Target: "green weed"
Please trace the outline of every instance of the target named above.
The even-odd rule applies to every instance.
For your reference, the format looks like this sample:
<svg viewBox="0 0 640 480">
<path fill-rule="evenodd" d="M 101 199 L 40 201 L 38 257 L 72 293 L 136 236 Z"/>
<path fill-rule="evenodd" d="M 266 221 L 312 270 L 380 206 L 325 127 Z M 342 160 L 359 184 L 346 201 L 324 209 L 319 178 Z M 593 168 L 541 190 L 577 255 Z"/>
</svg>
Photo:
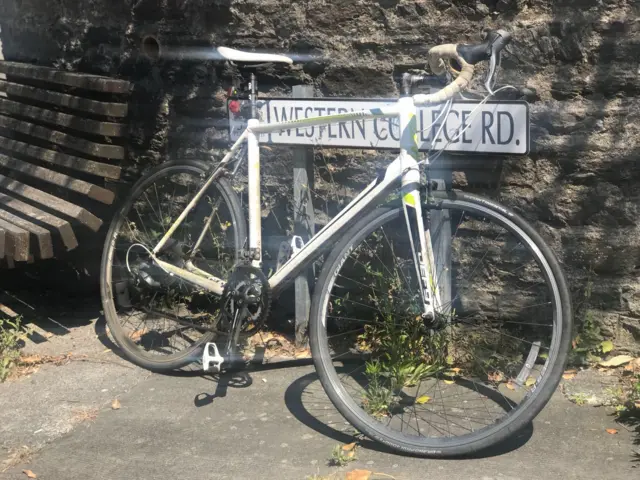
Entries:
<svg viewBox="0 0 640 480">
<path fill-rule="evenodd" d="M 22 326 L 20 317 L 13 319 L 0 319 L 0 382 L 5 381 L 11 370 L 16 364 L 20 355 L 20 343 L 26 338 L 27 332 Z"/>
</svg>

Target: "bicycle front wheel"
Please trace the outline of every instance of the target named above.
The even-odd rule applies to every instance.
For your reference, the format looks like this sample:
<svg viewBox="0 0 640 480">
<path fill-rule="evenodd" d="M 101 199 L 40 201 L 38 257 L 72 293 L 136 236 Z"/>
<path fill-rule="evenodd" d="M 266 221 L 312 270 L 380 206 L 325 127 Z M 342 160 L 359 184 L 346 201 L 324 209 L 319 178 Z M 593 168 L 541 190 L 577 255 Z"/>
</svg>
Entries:
<svg viewBox="0 0 640 480">
<path fill-rule="evenodd" d="M 150 172 L 138 181 L 114 217 L 106 237 L 101 269 L 101 294 L 105 318 L 111 334 L 128 359 L 139 366 L 155 371 L 167 371 L 180 368 L 196 360 L 204 343 L 212 340 L 219 325 L 220 297 L 166 272 L 155 263 L 149 254 L 207 180 L 207 168 L 200 161 L 166 162 Z M 237 256 L 246 241 L 246 227 L 239 200 L 230 184 L 223 178 L 213 183 L 171 236 L 165 247 L 158 254 L 158 258 L 183 268 L 196 268 L 203 273 L 225 279 L 237 261 Z"/>
<path fill-rule="evenodd" d="M 488 199 L 456 192 L 435 192 L 436 205 L 428 207 L 449 220 L 447 230 L 433 231 L 433 243 L 442 247 L 439 235 L 446 235 L 446 247 L 435 252 L 435 272 L 430 282 L 438 286 L 439 296 L 435 321 L 423 321 L 416 271 L 402 208 L 379 208 L 360 221 L 333 250 L 324 265 L 312 303 L 310 333 L 312 353 L 320 381 L 335 407 L 355 428 L 367 436 L 400 451 L 424 456 L 443 457 L 473 453 L 502 441 L 532 420 L 550 399 L 561 378 L 569 349 L 571 328 L 571 302 L 564 275 L 554 254 L 530 225 L 513 212 Z"/>
</svg>

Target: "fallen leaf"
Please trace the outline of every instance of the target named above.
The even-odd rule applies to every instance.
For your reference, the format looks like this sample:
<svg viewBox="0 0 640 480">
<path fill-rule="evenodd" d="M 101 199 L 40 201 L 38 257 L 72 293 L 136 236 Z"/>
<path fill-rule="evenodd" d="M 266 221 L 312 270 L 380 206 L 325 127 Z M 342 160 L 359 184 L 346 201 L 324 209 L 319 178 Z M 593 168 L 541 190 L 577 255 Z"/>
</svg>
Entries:
<svg viewBox="0 0 640 480">
<path fill-rule="evenodd" d="M 515 390 L 516 388 L 515 384 L 513 384 L 510 380 L 508 383 L 507 381 L 506 387 L 511 390 Z"/>
<path fill-rule="evenodd" d="M 607 431 L 606 432 L 613 435 L 616 434 L 618 434 L 618 430 L 617 429 L 609 428 L 605 430 Z"/>
<path fill-rule="evenodd" d="M 602 342 L 601 342 L 600 346 L 603 353 L 607 353 L 613 350 L 614 346 L 612 342 L 610 340 L 606 340 Z"/>
<path fill-rule="evenodd" d="M 29 478 L 37 478 L 37 475 L 33 472 L 30 470 L 23 470 L 23 473 Z"/>
<path fill-rule="evenodd" d="M 133 342 L 140 340 L 141 337 L 147 333 L 147 330 L 145 329 L 138 329 L 140 330 L 136 330 L 129 335 L 129 337 Z"/>
<path fill-rule="evenodd" d="M 354 450 L 356 446 L 356 444 L 355 442 L 351 442 L 353 443 L 346 444 L 342 446 L 343 453 L 344 452 L 348 452 Z"/>
<path fill-rule="evenodd" d="M 608 360 L 598 363 L 602 366 L 607 367 L 618 367 L 622 365 L 626 364 L 633 360 L 634 358 L 628 355 L 618 355 Z"/>
<path fill-rule="evenodd" d="M 462 370 L 460 369 L 462 368 L 456 367 L 455 367 L 450 370 L 457 374 L 458 373 Z"/>
<path fill-rule="evenodd" d="M 577 370 L 567 370 L 563 373 L 562 377 L 563 379 L 568 380 L 569 380 L 575 377 L 577 373 Z"/>
<path fill-rule="evenodd" d="M 421 405 L 426 403 L 432 398 L 426 395 L 422 395 L 424 396 L 421 396 L 415 400 L 415 403 Z"/>
<path fill-rule="evenodd" d="M 372 474 L 372 472 L 368 470 L 352 470 L 354 471 L 347 472 L 345 478 L 345 480 L 369 480 L 369 479 Z"/>
<path fill-rule="evenodd" d="M 633 360 L 627 364 L 624 368 L 625 371 L 638 372 L 640 373 L 640 357 L 638 357 Z"/>
<path fill-rule="evenodd" d="M 504 378 L 503 374 L 501 372 L 497 371 L 498 372 L 495 372 L 488 374 L 488 380 L 492 382 L 497 382 L 495 383 L 501 382 Z"/>
<path fill-rule="evenodd" d="M 121 408 L 121 404 L 119 400 L 117 398 L 113 400 L 111 406 L 113 410 L 116 410 Z"/>
<path fill-rule="evenodd" d="M 536 379 L 532 377 L 528 377 L 528 378 L 525 383 L 525 386 L 529 387 L 535 384 L 536 383 Z"/>
<path fill-rule="evenodd" d="M 634 406 L 636 409 L 640 409 L 640 401 L 636 402 L 635 402 Z"/>
<path fill-rule="evenodd" d="M 347 444 L 342 446 L 341 451 L 342 449 L 342 456 L 347 459 L 352 459 L 355 457 L 356 449 L 356 444 L 354 441 L 353 443 Z"/>
<path fill-rule="evenodd" d="M 30 356 L 25 356 L 20 358 L 20 363 L 24 364 L 25 365 L 34 365 L 40 363 L 42 363 L 42 358 L 38 355 L 28 355 Z"/>
<path fill-rule="evenodd" d="M 450 385 L 450 384 L 454 384 L 455 382 L 452 380 L 445 380 L 447 379 L 443 380 L 445 384 Z"/>
</svg>

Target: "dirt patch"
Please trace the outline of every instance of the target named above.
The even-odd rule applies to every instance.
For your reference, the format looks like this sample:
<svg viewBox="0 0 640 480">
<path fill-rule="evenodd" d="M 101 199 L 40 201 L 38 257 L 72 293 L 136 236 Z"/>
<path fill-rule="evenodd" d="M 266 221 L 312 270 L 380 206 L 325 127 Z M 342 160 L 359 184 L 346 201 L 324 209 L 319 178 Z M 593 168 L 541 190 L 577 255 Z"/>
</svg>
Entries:
<svg viewBox="0 0 640 480">
<path fill-rule="evenodd" d="M 267 363 L 283 360 L 300 359 L 306 359 L 311 358 L 311 352 L 309 347 L 296 347 L 293 335 L 279 333 L 271 331 L 262 331 L 255 334 L 247 339 L 243 351 L 244 359 L 250 361 L 258 361 L 263 360 Z"/>
</svg>

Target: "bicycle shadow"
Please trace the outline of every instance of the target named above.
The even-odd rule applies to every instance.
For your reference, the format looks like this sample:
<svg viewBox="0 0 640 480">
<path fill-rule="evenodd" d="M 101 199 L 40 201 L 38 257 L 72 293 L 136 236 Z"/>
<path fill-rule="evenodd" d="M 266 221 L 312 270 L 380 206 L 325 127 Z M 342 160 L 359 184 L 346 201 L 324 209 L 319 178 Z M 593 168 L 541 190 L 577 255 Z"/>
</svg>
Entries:
<svg viewBox="0 0 640 480">
<path fill-rule="evenodd" d="M 284 361 L 272 364 L 252 365 L 246 369 L 235 371 L 229 371 L 218 374 L 210 374 L 205 372 L 192 370 L 187 370 L 166 373 L 166 375 L 171 376 L 191 377 L 198 376 L 212 381 L 216 383 L 216 389 L 214 393 L 201 392 L 194 397 L 194 406 L 198 408 L 210 405 L 215 399 L 226 397 L 229 388 L 249 388 L 253 383 L 252 372 L 256 372 L 286 368 L 306 366 L 311 364 L 311 359 L 301 359 L 299 360 Z"/>
<path fill-rule="evenodd" d="M 299 421 L 320 434 L 341 443 L 351 443 L 356 430 L 348 424 L 335 408 L 324 391 L 315 372 L 311 372 L 297 379 L 286 390 L 284 399 L 287 407 L 291 414 Z M 499 444 L 469 455 L 456 456 L 455 460 L 488 458 L 506 454 L 518 449 L 525 445 L 533 435 L 534 428 L 531 422 L 519 432 Z M 401 454 L 396 451 L 365 438 L 361 442 L 362 447 L 382 453 L 388 453 L 396 455 L 413 456 L 409 454 Z"/>
<path fill-rule="evenodd" d="M 211 380 L 216 382 L 217 384 L 215 392 L 211 394 L 204 392 L 197 394 L 194 398 L 194 406 L 198 408 L 210 405 L 217 398 L 225 398 L 229 387 L 234 388 L 248 388 L 253 384 L 253 380 L 248 371 L 239 371 L 237 372 L 226 372 L 212 377 Z M 206 377 L 206 375 L 201 376 Z"/>
<path fill-rule="evenodd" d="M 337 411 L 325 393 L 315 372 L 311 372 L 300 377 L 287 388 L 284 394 L 284 402 L 290 413 L 300 422 L 322 435 L 341 443 L 351 443 L 356 431 Z M 229 388 L 248 388 L 254 383 L 250 373 L 264 371 L 313 365 L 312 359 L 293 359 L 271 364 L 252 363 L 247 369 L 227 372 L 213 375 L 203 371 L 197 362 L 181 370 L 161 373 L 163 375 L 177 377 L 200 377 L 216 383 L 216 388 L 213 393 L 201 392 L 194 397 L 194 407 L 199 408 L 211 405 L 216 399 L 225 398 Z M 506 454 L 521 448 L 530 440 L 535 430 L 531 421 L 517 433 L 498 444 L 470 455 L 455 456 L 455 460 L 488 458 Z M 360 442 L 361 446 L 376 452 L 407 456 L 412 454 L 403 454 L 365 438 Z M 100 340 L 117 355 L 124 358 L 119 349 L 106 335 L 99 335 Z M 104 319 L 102 316 L 96 324 L 96 331 L 104 332 Z M 507 405 L 502 405 L 504 399 L 497 396 L 493 400 L 506 409 Z M 258 355 L 253 361 L 258 362 L 263 359 Z M 491 398 L 491 391 L 487 390 L 487 396 Z"/>
</svg>

